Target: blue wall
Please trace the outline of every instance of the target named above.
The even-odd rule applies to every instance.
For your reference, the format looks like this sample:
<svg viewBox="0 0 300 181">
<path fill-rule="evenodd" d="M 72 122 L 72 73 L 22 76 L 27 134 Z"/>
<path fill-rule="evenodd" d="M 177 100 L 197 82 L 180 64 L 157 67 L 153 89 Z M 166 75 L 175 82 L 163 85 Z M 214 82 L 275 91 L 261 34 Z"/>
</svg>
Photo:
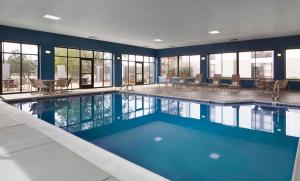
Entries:
<svg viewBox="0 0 300 181">
<path fill-rule="evenodd" d="M 40 77 L 43 79 L 54 79 L 54 47 L 63 47 L 83 49 L 105 51 L 112 52 L 114 55 L 114 70 L 113 81 L 114 85 L 118 86 L 122 84 L 121 75 L 122 71 L 122 67 L 121 60 L 118 60 L 117 57 L 121 58 L 121 54 L 124 53 L 140 55 L 151 56 L 155 57 L 157 52 L 156 50 L 152 49 L 134 46 L 116 43 L 109 42 L 76 37 L 51 33 L 44 32 L 25 29 L 5 26 L 0 26 L 0 41 L 8 41 L 25 43 L 36 44 L 40 45 L 40 67 L 41 73 Z M 52 54 L 46 54 L 44 50 L 50 50 Z"/>
<path fill-rule="evenodd" d="M 207 77 L 208 73 L 208 54 L 215 53 L 237 52 L 242 51 L 249 51 L 270 50 L 274 50 L 275 54 L 274 61 L 274 79 L 285 79 L 285 49 L 300 48 L 300 36 L 289 36 L 287 37 L 283 37 L 263 39 L 252 40 L 235 42 L 222 43 L 202 45 L 182 47 L 176 48 L 171 48 L 158 50 L 157 57 L 175 56 L 188 55 L 195 55 L 199 54 L 206 57 L 206 60 L 201 60 L 200 67 L 201 65 L 201 72 L 203 73 L 204 79 L 208 81 Z M 289 81 L 289 89 L 300 89 L 300 82 L 294 81 Z M 253 80 L 242 80 L 242 85 L 245 87 L 253 87 Z M 282 55 L 281 57 L 277 57 L 277 53 L 281 53 Z"/>
<path fill-rule="evenodd" d="M 206 57 L 206 60 L 201 60 L 200 66 L 205 80 L 207 80 L 208 66 L 207 55 L 210 53 L 220 53 L 229 52 L 248 51 L 271 50 L 275 50 L 274 71 L 274 79 L 285 79 L 285 56 L 284 54 L 286 49 L 296 48 L 300 48 L 300 36 L 294 36 L 273 38 L 253 40 L 234 42 L 212 44 L 192 46 L 164 49 L 158 50 L 134 46 L 97 40 L 93 40 L 89 39 L 57 34 L 19 28 L 4 26 L 0 26 L 0 41 L 9 41 L 27 43 L 38 44 L 40 47 L 40 59 L 41 79 L 54 79 L 54 47 L 65 47 L 74 48 L 95 50 L 112 52 L 114 55 L 114 64 L 113 85 L 120 86 L 122 82 L 121 77 L 122 72 L 121 61 L 117 59 L 123 53 L 159 57 L 171 56 L 192 55 L 200 54 L 202 57 Z M 300 89 L 300 81 L 292 81 L 288 84 L 291 89 Z M 243 80 L 242 83 L 244 87 L 252 87 L 254 81 L 250 80 Z M 44 50 L 50 50 L 52 54 L 46 54 Z M 282 53 L 281 57 L 276 56 L 277 53 Z M 159 60 L 157 70 L 159 71 Z"/>
</svg>

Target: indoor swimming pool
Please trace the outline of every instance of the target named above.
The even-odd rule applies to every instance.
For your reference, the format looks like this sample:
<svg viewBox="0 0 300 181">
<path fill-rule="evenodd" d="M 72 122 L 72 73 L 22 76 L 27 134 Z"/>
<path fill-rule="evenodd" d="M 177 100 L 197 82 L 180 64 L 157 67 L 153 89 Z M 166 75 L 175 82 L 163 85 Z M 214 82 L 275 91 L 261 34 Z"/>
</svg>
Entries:
<svg viewBox="0 0 300 181">
<path fill-rule="evenodd" d="M 111 152 L 121 157 L 156 173 L 168 179 L 177 181 L 184 180 L 192 181 L 205 180 L 235 180 L 290 181 L 292 177 L 300 130 L 300 108 L 270 105 L 266 104 L 214 104 L 202 102 L 161 97 L 157 97 L 135 94 L 106 93 L 89 95 L 15 102 L 11 102 L 10 104 L 57 127 Z"/>
</svg>

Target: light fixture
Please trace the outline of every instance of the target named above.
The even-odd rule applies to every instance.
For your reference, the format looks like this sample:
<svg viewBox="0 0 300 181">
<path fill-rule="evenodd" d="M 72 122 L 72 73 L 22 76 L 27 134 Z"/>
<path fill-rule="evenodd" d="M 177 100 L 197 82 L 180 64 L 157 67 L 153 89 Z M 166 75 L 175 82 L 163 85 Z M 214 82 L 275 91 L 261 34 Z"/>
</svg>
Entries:
<svg viewBox="0 0 300 181">
<path fill-rule="evenodd" d="M 214 31 L 210 31 L 209 33 L 215 35 L 213 34 L 217 34 L 221 33 L 217 30 L 212 30 Z"/>
<path fill-rule="evenodd" d="M 47 54 L 51 54 L 51 51 L 50 50 L 46 50 L 45 53 Z"/>
<path fill-rule="evenodd" d="M 278 53 L 277 56 L 280 57 L 283 55 L 280 53 Z"/>
<path fill-rule="evenodd" d="M 62 19 L 59 17 L 47 14 L 42 17 L 53 20 L 58 20 Z"/>
<path fill-rule="evenodd" d="M 155 42 L 162 42 L 163 40 L 156 38 L 158 39 L 154 39 Z"/>
<path fill-rule="evenodd" d="M 205 57 L 201 57 L 201 60 L 205 60 L 206 58 Z"/>
</svg>

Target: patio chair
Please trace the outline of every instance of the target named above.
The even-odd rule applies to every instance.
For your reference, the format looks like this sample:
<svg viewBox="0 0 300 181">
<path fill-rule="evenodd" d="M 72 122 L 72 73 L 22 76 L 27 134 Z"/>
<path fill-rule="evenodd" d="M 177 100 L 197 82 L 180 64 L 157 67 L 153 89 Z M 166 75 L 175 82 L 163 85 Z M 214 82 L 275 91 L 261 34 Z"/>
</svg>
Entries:
<svg viewBox="0 0 300 181">
<path fill-rule="evenodd" d="M 67 81 L 67 79 L 63 78 L 62 79 L 58 79 L 56 82 L 55 87 L 61 88 L 60 89 L 60 91 L 63 92 L 63 88 L 66 87 Z"/>
<path fill-rule="evenodd" d="M 39 93 L 43 93 L 44 94 L 46 92 L 48 92 L 46 91 L 50 89 L 50 87 L 44 84 L 42 80 L 38 79 L 36 80 L 35 81 L 36 88 L 39 90 Z"/>
<path fill-rule="evenodd" d="M 202 74 L 196 74 L 196 76 L 194 82 L 188 82 L 188 85 L 190 85 L 194 87 L 202 86 L 203 84 L 202 80 L 203 76 Z"/>
<path fill-rule="evenodd" d="M 69 78 L 66 82 L 66 87 L 68 92 L 69 91 L 69 87 L 70 85 L 72 90 L 72 78 Z"/>
<path fill-rule="evenodd" d="M 273 89 L 273 84 L 271 82 L 273 81 L 267 81 L 267 79 L 256 79 L 254 83 L 255 87 L 255 89 L 258 93 L 258 91 L 262 91 L 263 94 L 266 90 L 272 91 Z"/>
<path fill-rule="evenodd" d="M 18 91 L 20 84 L 19 86 L 19 81 L 14 79 L 9 79 L 5 81 L 4 87 L 9 91 L 11 91 L 11 90 L 16 88 Z"/>
<path fill-rule="evenodd" d="M 32 88 L 34 88 L 38 89 L 36 83 L 36 79 L 29 79 L 30 85 L 30 92 L 32 93 L 33 92 Z"/>
<path fill-rule="evenodd" d="M 240 81 L 240 75 L 238 74 L 233 74 L 232 77 L 231 84 L 228 85 L 228 92 L 230 92 L 232 90 L 240 90 L 241 86 Z"/>
<path fill-rule="evenodd" d="M 211 84 L 209 84 L 209 87 L 214 88 L 218 88 L 221 86 L 220 82 L 221 78 L 221 74 L 214 74 L 213 80 Z"/>
</svg>

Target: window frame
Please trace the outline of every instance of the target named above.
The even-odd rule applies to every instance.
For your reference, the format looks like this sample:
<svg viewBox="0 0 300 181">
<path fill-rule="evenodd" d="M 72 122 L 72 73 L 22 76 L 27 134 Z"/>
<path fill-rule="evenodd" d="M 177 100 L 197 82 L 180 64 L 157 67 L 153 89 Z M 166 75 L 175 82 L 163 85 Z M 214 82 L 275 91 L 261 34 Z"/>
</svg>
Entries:
<svg viewBox="0 0 300 181">
<path fill-rule="evenodd" d="M 129 81 L 129 68 L 130 66 L 129 62 L 134 62 L 134 70 L 136 70 L 136 62 L 140 62 L 143 63 L 143 85 L 148 85 L 154 84 L 157 82 L 154 80 L 155 81 L 151 82 L 150 74 L 151 76 L 151 65 L 154 65 L 154 69 L 155 68 L 153 73 L 155 78 L 156 72 L 156 63 L 155 58 L 154 56 L 144 55 L 132 54 L 125 53 L 121 54 L 122 71 L 121 75 L 122 74 L 121 78 L 122 80 L 122 85 L 126 85 L 123 82 L 123 63 L 127 63 L 127 71 L 128 75 L 127 80 L 124 81 Z M 148 63 L 149 67 L 149 75 L 148 73 L 149 78 L 149 82 L 150 83 L 146 84 L 144 80 L 145 74 L 145 69 L 144 71 L 145 66 L 145 62 L 146 63 Z M 138 56 L 142 57 L 142 61 L 137 60 L 136 56 Z M 129 56 L 133 56 L 135 57 L 134 60 L 130 60 Z M 136 83 L 136 71 L 134 74 L 134 79 Z M 145 57 L 148 57 L 148 61 L 146 62 L 145 61 Z M 123 56 L 127 56 L 127 58 L 125 59 L 123 59 Z M 151 62 L 151 59 L 153 59 L 153 62 Z"/>
<path fill-rule="evenodd" d="M 238 66 L 237 69 L 237 74 L 239 74 L 240 67 L 239 69 L 240 61 L 240 53 L 253 52 L 255 53 L 255 68 L 256 66 L 256 52 L 272 51 L 273 52 L 273 56 L 272 71 L 272 78 L 265 78 L 268 79 L 274 79 L 275 67 L 275 50 L 268 49 L 264 49 L 262 50 L 254 50 L 238 51 L 237 54 L 238 57 L 237 62 L 238 62 L 237 65 Z M 255 71 L 255 75 L 254 73 L 255 77 L 254 78 L 250 77 L 252 78 L 246 78 L 240 77 L 240 79 L 247 80 L 253 80 L 257 79 L 256 74 L 256 68 Z"/>
<path fill-rule="evenodd" d="M 104 88 L 113 87 L 114 70 L 113 66 L 114 62 L 113 57 L 114 54 L 112 52 L 108 51 L 95 50 L 87 49 L 83 49 L 72 47 L 58 46 L 54 46 L 54 62 L 56 57 L 65 58 L 66 58 L 67 62 L 67 71 L 66 69 L 67 78 L 69 78 L 69 59 L 73 59 L 78 58 L 80 62 L 80 59 L 86 57 L 81 57 L 81 50 L 82 51 L 91 51 L 93 56 L 92 57 L 93 61 L 92 62 L 94 67 L 95 59 L 99 60 L 103 60 L 103 69 L 104 67 L 104 61 L 106 60 L 110 60 L 111 62 L 111 85 L 109 86 L 104 86 L 104 78 L 102 82 L 103 84 L 103 86 L 101 87 L 95 87 L 95 83 L 94 82 L 93 88 Z M 67 52 L 66 56 L 56 56 L 55 53 L 55 48 L 63 48 L 67 50 Z M 69 56 L 69 49 L 73 49 L 78 50 L 78 57 Z M 103 57 L 102 59 L 96 58 L 95 57 L 95 52 L 101 52 L 103 53 Z M 104 53 L 110 53 L 111 55 L 111 59 L 105 59 L 104 57 Z M 55 61 L 53 66 L 54 73 L 54 77 L 55 75 Z M 75 90 L 80 89 L 80 84 L 78 88 L 74 88 L 71 90 Z M 104 75 L 104 70 L 103 72 L 103 77 Z M 80 79 L 80 75 L 78 75 L 79 77 Z M 80 67 L 79 68 L 80 70 Z"/>
<path fill-rule="evenodd" d="M 31 91 L 23 91 L 22 84 L 23 62 L 23 55 L 28 55 L 37 56 L 37 76 L 38 80 L 41 76 L 41 73 L 40 68 L 41 70 L 40 63 L 40 57 L 41 55 L 40 46 L 39 44 L 35 44 L 31 42 L 21 41 L 9 41 L 4 40 L 0 41 L 0 59 L 1 63 L 0 68 L 0 78 L 2 83 L 2 66 L 4 59 L 3 57 L 5 53 L 6 54 L 20 55 L 20 71 L 19 75 L 20 79 L 20 90 L 17 92 L 7 92 L 3 93 L 3 86 L 1 82 L 0 89 L 0 94 L 4 95 L 7 94 L 13 94 L 24 93 L 28 93 Z M 20 48 L 20 52 L 18 53 L 7 52 L 3 51 L 4 46 L 3 44 L 5 43 L 12 43 L 19 44 Z M 25 45 L 32 45 L 37 46 L 37 54 L 33 54 L 25 53 L 22 52 L 22 45 Z"/>
<path fill-rule="evenodd" d="M 299 78 L 287 78 L 287 51 L 290 50 L 299 50 L 299 61 L 300 59 L 300 49 L 299 47 L 297 48 L 293 48 L 285 49 L 284 54 L 285 58 L 284 56 L 284 65 L 285 75 L 285 79 L 290 80 L 288 81 L 293 81 L 295 82 L 300 81 L 300 75 Z"/>
<path fill-rule="evenodd" d="M 223 66 L 223 54 L 228 54 L 235 53 L 236 55 L 236 65 L 235 63 L 236 69 L 236 74 L 239 74 L 239 52 L 224 52 L 220 53 L 208 53 L 207 55 L 208 61 L 207 68 L 207 72 L 208 76 L 207 74 L 208 79 L 213 79 L 213 76 L 210 76 L 210 55 L 214 55 L 221 54 L 221 70 L 222 72 Z M 222 75 L 223 73 L 221 72 L 221 79 L 231 79 L 231 77 L 223 77 Z"/>
</svg>

